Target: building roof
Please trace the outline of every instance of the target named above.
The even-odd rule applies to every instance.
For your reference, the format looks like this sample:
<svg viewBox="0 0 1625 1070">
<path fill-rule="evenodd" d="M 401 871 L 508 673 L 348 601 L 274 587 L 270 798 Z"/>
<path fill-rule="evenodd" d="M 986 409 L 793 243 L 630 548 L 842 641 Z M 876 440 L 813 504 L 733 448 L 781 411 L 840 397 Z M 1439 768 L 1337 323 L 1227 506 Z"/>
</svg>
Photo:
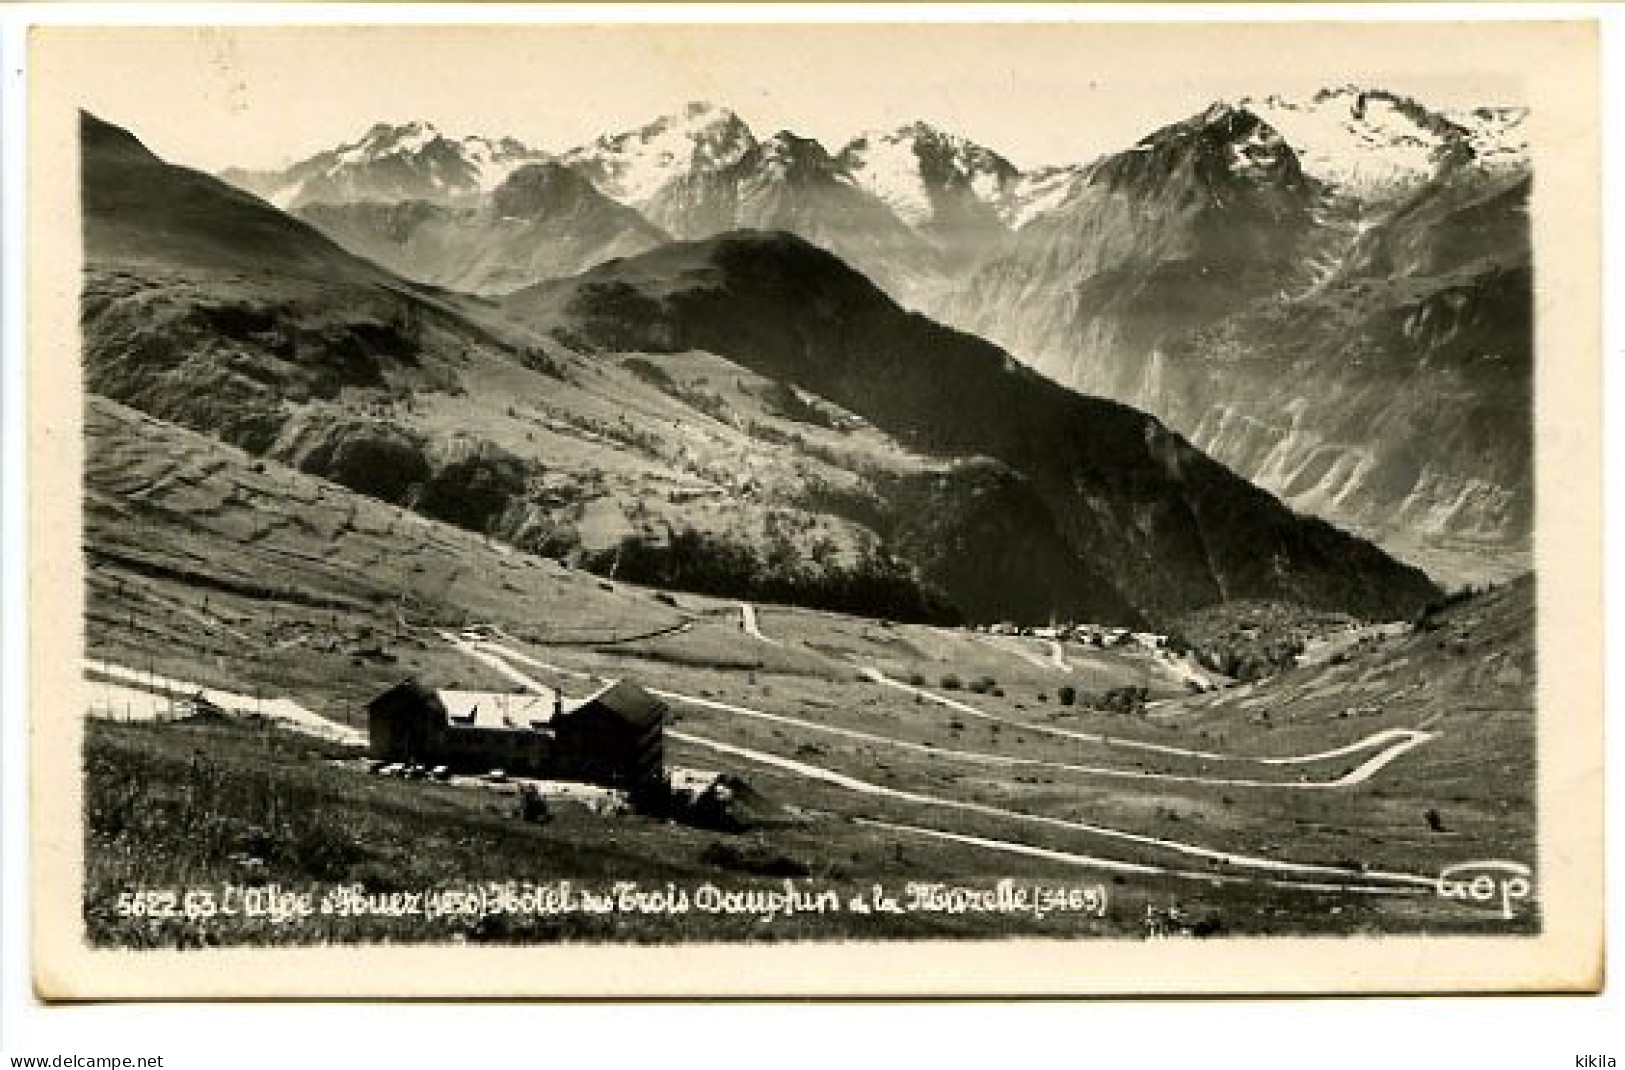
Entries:
<svg viewBox="0 0 1625 1070">
<path fill-rule="evenodd" d="M 522 731 L 550 729 L 555 719 L 555 695 L 551 693 L 473 691 L 449 689 L 429 689 L 410 677 L 369 701 L 369 708 L 382 709 L 401 698 L 428 708 L 454 727 Z M 666 704 L 636 684 L 626 681 L 613 681 L 584 699 L 564 699 L 560 717 L 568 718 L 586 711 L 606 714 L 634 728 L 647 729 L 663 721 Z"/>
<path fill-rule="evenodd" d="M 601 709 L 633 727 L 649 728 L 662 722 L 667 707 L 665 703 L 636 684 L 623 680 L 612 682 L 568 710 L 567 717 L 592 708 Z"/>
<path fill-rule="evenodd" d="M 448 722 L 459 727 L 476 727 L 484 729 L 532 729 L 545 727 L 552 721 L 554 709 L 552 696 L 525 692 L 520 693 L 453 690 L 439 690 L 437 694 L 446 711 Z"/>
<path fill-rule="evenodd" d="M 407 677 L 374 697 L 367 704 L 369 709 L 385 707 L 402 699 L 410 699 L 416 702 L 433 705 L 434 692 L 420 683 L 416 677 Z"/>
</svg>

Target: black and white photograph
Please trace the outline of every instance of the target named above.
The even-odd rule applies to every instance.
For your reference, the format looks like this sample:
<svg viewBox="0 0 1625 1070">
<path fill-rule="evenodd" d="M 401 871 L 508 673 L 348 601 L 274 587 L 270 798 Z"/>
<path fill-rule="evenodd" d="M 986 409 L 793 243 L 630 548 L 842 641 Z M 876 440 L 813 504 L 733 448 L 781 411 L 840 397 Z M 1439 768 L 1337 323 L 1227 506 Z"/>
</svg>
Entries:
<svg viewBox="0 0 1625 1070">
<path fill-rule="evenodd" d="M 1583 24 L 985 24 L 52 27 L 33 36 L 31 120 L 31 277 L 33 636 L 34 823 L 41 990 L 65 998 L 150 994 L 690 994 L 1594 989 L 1602 983 L 1596 38 Z M 358 975 L 341 955 L 366 951 L 399 968 Z"/>
</svg>

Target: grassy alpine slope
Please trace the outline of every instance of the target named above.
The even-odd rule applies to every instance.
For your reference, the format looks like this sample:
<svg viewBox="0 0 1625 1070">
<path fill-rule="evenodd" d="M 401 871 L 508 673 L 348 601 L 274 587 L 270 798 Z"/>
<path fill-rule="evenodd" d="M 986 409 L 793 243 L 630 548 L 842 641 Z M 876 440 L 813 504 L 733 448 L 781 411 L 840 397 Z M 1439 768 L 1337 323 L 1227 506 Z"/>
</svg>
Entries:
<svg viewBox="0 0 1625 1070">
<path fill-rule="evenodd" d="M 434 685 L 505 689 L 513 683 L 439 638 L 441 631 L 478 621 L 506 633 L 507 663 L 545 684 L 581 695 L 600 677 L 628 677 L 673 696 L 669 764 L 731 772 L 802 820 L 738 836 L 560 805 L 547 825 L 524 823 L 506 794 L 372 778 L 353 765 L 328 765 L 328 746 L 242 724 L 87 724 L 88 920 L 96 939 L 115 944 L 220 940 L 434 939 L 447 934 L 400 921 L 256 930 L 119 919 L 119 892 L 252 878 L 291 886 L 358 882 L 375 891 L 440 885 L 463 877 L 778 882 L 736 867 L 765 867 L 840 889 L 936 877 L 974 884 L 1002 877 L 1105 884 L 1113 903 L 1106 919 L 1052 918 L 1019 931 L 1143 935 L 1145 908 L 1180 910 L 1231 932 L 1501 931 L 1500 916 L 1422 894 L 1377 896 L 1272 886 L 1254 869 L 1167 846 L 1331 867 L 1350 883 L 1375 870 L 1427 874 L 1464 857 L 1533 857 L 1532 591 L 1516 585 L 1442 610 L 1430 630 L 1360 647 L 1353 657 L 1242 687 L 1191 696 L 1173 658 L 1140 648 L 1059 643 L 1063 669 L 1042 641 L 761 604 L 750 636 L 736 602 L 615 583 L 526 554 L 101 401 L 91 409 L 100 448 L 88 473 L 91 656 L 246 693 L 287 696 L 327 718 L 358 724 L 363 701 L 408 672 Z M 1396 728 L 1433 734 L 1358 785 L 1324 789 L 1298 785 L 1345 777 L 1376 750 L 1280 766 L 1188 755 L 1316 755 Z M 809 917 L 753 927 L 690 918 L 682 932 L 703 939 L 875 933 L 871 921 Z M 899 922 L 895 934 L 1011 935 L 1009 918 L 921 916 Z M 572 927 L 571 938 L 652 939 L 671 930 L 655 922 Z M 1094 700 L 1126 686 L 1145 687 L 1152 704 L 1140 715 L 1104 712 Z M 562 930 L 541 924 L 469 930 L 468 939 L 554 940 Z M 1008 844 L 1103 860 L 1097 866 L 1012 851 Z M 1120 873 L 1115 864 L 1146 865 L 1191 875 Z M 931 696 L 865 679 L 865 668 Z M 826 773 L 881 790 L 854 790 Z"/>
</svg>

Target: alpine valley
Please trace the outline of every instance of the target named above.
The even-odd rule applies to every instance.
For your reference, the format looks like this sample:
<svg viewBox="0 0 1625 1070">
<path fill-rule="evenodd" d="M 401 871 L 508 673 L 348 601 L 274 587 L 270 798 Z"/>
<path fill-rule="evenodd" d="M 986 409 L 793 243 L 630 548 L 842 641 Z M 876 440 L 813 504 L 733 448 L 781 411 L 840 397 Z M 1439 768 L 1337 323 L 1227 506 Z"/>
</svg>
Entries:
<svg viewBox="0 0 1625 1070">
<path fill-rule="evenodd" d="M 84 117 L 86 272 L 83 312 L 87 379 L 94 394 L 368 494 L 530 550 L 624 578 L 683 588 L 914 619 L 1086 619 L 1138 625 L 1234 598 L 1276 599 L 1369 617 L 1407 616 L 1438 592 L 1427 576 L 1317 518 L 1299 514 L 1206 456 L 1151 415 L 1072 391 L 1033 372 L 995 345 L 908 311 L 834 253 L 783 230 L 733 230 L 607 261 L 578 275 L 537 283 L 498 300 L 410 281 L 340 248 L 307 223 L 219 180 L 160 161 L 125 130 Z M 494 221 L 509 196 L 534 206 L 531 226 L 550 227 L 559 187 L 608 214 L 634 214 L 594 193 L 576 173 L 545 163 L 520 166 L 487 196 L 449 189 L 439 202 L 412 202 Z M 828 189 L 892 218 L 879 199 L 834 179 Z M 365 174 L 327 175 L 329 187 L 377 187 Z M 820 195 L 802 203 L 813 220 L 831 203 Z M 434 141 L 413 143 L 444 168 Z"/>
<path fill-rule="evenodd" d="M 293 212 L 344 248 L 410 280 L 496 298 L 681 240 L 701 240 L 743 229 L 791 233 L 839 258 L 898 305 L 984 338 L 1059 385 L 1145 410 L 1189 443 L 1296 509 L 1360 533 L 1449 586 L 1500 579 L 1528 569 L 1532 522 L 1532 278 L 1527 212 L 1531 178 L 1523 109 L 1492 107 L 1445 113 L 1381 89 L 1339 86 L 1300 100 L 1269 96 L 1217 103 L 1103 157 L 1023 170 L 994 150 L 921 122 L 862 132 L 833 149 L 784 129 L 761 138 L 733 111 L 698 101 L 641 126 L 554 153 L 504 138 L 450 137 L 421 122 L 376 125 L 360 139 L 275 172 L 226 171 L 222 177 Z"/>
</svg>

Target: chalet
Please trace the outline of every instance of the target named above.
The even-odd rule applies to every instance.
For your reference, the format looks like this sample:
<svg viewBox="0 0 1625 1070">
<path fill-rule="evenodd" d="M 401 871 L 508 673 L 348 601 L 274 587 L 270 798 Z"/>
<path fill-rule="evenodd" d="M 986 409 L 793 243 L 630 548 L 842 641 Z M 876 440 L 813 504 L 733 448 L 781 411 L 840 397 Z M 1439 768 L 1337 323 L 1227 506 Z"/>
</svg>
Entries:
<svg viewBox="0 0 1625 1070">
<path fill-rule="evenodd" d="M 379 695 L 368 704 L 369 753 L 375 760 L 445 766 L 461 772 L 485 772 L 496 768 L 520 776 L 579 781 L 631 789 L 649 784 L 662 777 L 665 704 L 637 685 L 626 681 L 613 682 L 584 699 L 566 700 L 558 696 L 430 689 L 409 678 Z"/>
</svg>

